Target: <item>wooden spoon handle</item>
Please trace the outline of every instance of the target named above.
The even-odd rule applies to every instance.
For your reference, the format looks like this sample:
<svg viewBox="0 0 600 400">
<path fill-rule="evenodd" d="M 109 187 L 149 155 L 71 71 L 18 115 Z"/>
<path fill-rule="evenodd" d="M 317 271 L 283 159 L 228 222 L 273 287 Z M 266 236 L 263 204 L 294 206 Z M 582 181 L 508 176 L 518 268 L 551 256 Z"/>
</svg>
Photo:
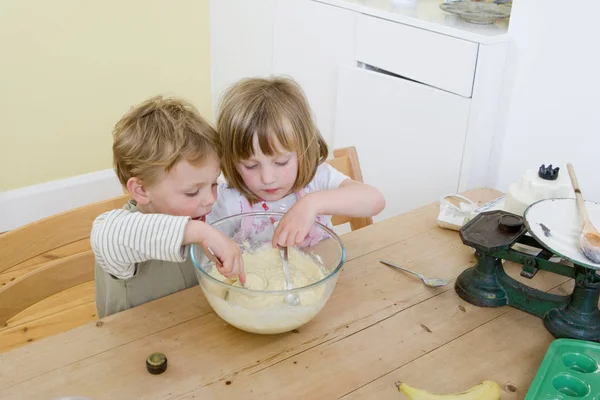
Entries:
<svg viewBox="0 0 600 400">
<path fill-rule="evenodd" d="M 584 223 L 584 227 L 588 225 L 591 225 L 591 221 L 587 212 L 584 201 L 578 181 L 573 167 L 571 163 L 567 163 L 567 167 L 572 184 L 576 196 L 577 206 Z"/>
</svg>

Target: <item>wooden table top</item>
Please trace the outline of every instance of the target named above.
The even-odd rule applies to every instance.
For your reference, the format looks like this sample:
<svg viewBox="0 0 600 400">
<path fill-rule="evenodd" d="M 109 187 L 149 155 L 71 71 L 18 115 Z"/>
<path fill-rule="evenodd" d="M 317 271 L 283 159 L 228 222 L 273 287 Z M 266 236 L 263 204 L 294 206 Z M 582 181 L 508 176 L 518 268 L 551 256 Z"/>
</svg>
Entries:
<svg viewBox="0 0 600 400">
<path fill-rule="evenodd" d="M 372 225 L 343 236 L 348 257 L 334 292 L 322 311 L 309 323 L 295 332 L 273 336 L 251 334 L 229 326 L 214 313 L 198 286 L 16 349 L 0 355 L 0 399 L 52 399 L 59 396 L 78 395 L 94 399 L 206 399 L 210 398 L 403 399 L 396 387 L 397 380 L 434 392 L 451 393 L 465 390 L 485 379 L 497 381 L 503 389 L 502 399 L 523 399 L 552 338 L 540 319 L 510 307 L 481 308 L 470 305 L 457 296 L 452 284 L 442 288 L 427 288 L 415 277 L 381 264 L 379 259 L 386 259 L 422 272 L 427 276 L 454 279 L 474 262 L 472 251 L 461 243 L 457 232 L 438 228 L 435 223 L 440 205 L 431 205 Z M 539 289 L 568 294 L 572 283 L 566 278 L 541 271 L 528 284 Z M 150 375 L 145 368 L 145 357 L 156 351 L 166 353 L 169 368 L 162 375 Z M 466 193 L 473 200 L 487 201 L 498 196 L 498 191 L 479 189 Z M 517 266 L 507 265 L 508 272 L 519 280 Z"/>
</svg>

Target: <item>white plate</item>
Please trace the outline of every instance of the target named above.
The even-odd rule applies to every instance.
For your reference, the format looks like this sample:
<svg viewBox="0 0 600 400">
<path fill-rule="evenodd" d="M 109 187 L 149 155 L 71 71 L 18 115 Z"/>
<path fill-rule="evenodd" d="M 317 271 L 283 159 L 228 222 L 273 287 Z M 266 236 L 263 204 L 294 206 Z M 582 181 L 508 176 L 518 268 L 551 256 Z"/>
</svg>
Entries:
<svg viewBox="0 0 600 400">
<path fill-rule="evenodd" d="M 582 224 L 582 220 L 578 212 L 575 199 L 565 198 L 558 199 L 547 199 L 532 204 L 525 212 L 524 217 L 527 228 L 533 237 L 554 253 L 577 264 L 594 269 L 600 270 L 600 264 L 592 262 L 583 253 L 580 247 L 579 241 Z M 600 226 L 600 203 L 585 201 L 586 207 L 591 220 L 594 226 Z"/>
<path fill-rule="evenodd" d="M 507 4 L 502 4 L 466 1 L 456 1 L 452 2 L 439 4 L 441 9 L 446 12 L 457 15 L 468 22 L 479 24 L 492 24 L 498 19 L 506 18 L 510 16 L 511 12 L 511 6 Z"/>
</svg>

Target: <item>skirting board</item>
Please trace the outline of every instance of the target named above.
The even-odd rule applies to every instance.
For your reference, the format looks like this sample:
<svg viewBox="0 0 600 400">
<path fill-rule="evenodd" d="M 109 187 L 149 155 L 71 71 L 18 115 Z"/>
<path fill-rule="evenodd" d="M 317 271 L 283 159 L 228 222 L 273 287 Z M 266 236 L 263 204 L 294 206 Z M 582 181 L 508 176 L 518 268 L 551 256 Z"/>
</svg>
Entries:
<svg viewBox="0 0 600 400">
<path fill-rule="evenodd" d="M 123 190 L 112 168 L 100 171 L 64 179 L 26 187 L 0 193 L 0 233 L 8 231 L 49 216 L 99 201 L 122 195 Z M 334 227 L 334 231 L 340 235 L 350 232 L 349 223 Z"/>
<path fill-rule="evenodd" d="M 5 232 L 46 217 L 88 204 L 124 194 L 122 188 L 113 170 L 107 169 L 100 171 L 69 178 L 26 187 L 0 193 L 0 232 Z"/>
</svg>

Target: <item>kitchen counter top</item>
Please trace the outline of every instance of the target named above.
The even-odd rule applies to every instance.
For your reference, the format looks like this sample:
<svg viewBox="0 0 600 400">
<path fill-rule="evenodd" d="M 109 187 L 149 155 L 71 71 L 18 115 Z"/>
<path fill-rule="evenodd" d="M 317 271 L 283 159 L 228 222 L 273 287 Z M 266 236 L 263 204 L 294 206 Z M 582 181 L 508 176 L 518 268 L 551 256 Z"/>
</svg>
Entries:
<svg viewBox="0 0 600 400">
<path fill-rule="evenodd" d="M 446 35 L 483 44 L 489 44 L 507 41 L 508 19 L 497 20 L 495 24 L 487 25 L 480 25 L 467 22 L 460 18 L 442 11 L 439 7 L 443 0 L 314 0 L 319 2 L 355 11 L 380 18 L 440 33 Z"/>
</svg>

